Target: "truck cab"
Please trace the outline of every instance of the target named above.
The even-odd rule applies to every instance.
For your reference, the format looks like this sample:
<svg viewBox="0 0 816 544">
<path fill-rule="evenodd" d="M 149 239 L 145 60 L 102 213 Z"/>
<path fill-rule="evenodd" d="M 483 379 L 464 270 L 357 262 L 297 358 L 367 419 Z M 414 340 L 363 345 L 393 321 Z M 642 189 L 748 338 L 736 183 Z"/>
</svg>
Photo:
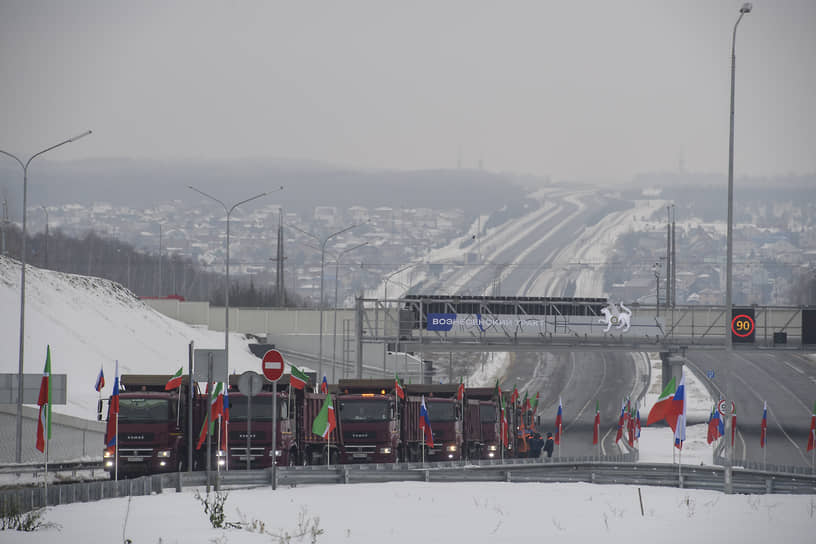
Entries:
<svg viewBox="0 0 816 544">
<path fill-rule="evenodd" d="M 190 382 L 188 376 L 184 376 L 181 387 L 168 391 L 164 389 L 170 375 L 124 375 L 120 378 L 124 389 L 119 394 L 118 435 L 118 473 L 124 477 L 146 474 L 187 470 L 187 445 L 186 432 Z M 114 448 L 104 448 L 104 469 L 112 475 L 116 469 L 114 457 L 117 453 Z M 108 406 L 108 418 L 112 417 Z"/>
<path fill-rule="evenodd" d="M 237 385 L 239 376 L 232 375 L 230 379 L 229 400 L 229 416 L 227 437 L 228 443 L 228 461 L 230 469 L 243 468 L 259 469 L 271 467 L 274 462 L 279 466 L 287 466 L 290 462 L 289 456 L 294 441 L 293 426 L 287 383 L 279 382 L 276 398 L 273 392 L 273 384 L 265 382 L 260 393 L 250 398 L 239 392 Z M 273 425 L 273 402 L 277 402 L 276 413 L 277 425 Z M 272 450 L 273 427 L 277 435 L 275 442 L 275 451 Z M 249 455 L 247 455 L 247 432 L 250 432 Z"/>
<path fill-rule="evenodd" d="M 463 418 L 462 403 L 457 400 L 457 393 L 458 385 L 452 384 L 424 385 L 420 384 L 410 384 L 405 386 L 406 393 L 413 399 L 424 396 L 432 431 L 434 446 L 430 448 L 426 443 L 426 460 L 434 461 L 459 460 L 463 458 Z"/>
<path fill-rule="evenodd" d="M 400 446 L 400 420 L 398 415 L 393 380 L 340 380 L 338 387 L 337 402 L 338 426 L 340 430 L 339 463 L 388 463 L 398 461 Z"/>
</svg>

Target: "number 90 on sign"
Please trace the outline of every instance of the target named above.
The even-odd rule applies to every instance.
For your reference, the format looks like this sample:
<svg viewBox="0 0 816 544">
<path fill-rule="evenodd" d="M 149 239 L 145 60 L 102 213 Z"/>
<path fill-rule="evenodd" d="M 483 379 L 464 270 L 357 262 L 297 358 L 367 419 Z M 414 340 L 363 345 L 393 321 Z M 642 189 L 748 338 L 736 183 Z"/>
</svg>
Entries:
<svg viewBox="0 0 816 544">
<path fill-rule="evenodd" d="M 754 321 L 749 315 L 741 314 L 733 318 L 731 327 L 733 334 L 739 337 L 744 338 L 748 337 L 754 333 Z"/>
</svg>

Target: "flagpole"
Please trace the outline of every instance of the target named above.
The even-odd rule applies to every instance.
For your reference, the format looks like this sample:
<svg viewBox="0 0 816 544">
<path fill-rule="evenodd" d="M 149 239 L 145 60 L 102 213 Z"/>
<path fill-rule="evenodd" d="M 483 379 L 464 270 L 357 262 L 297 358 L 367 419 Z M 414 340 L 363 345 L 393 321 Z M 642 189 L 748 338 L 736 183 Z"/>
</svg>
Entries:
<svg viewBox="0 0 816 544">
<path fill-rule="evenodd" d="M 177 421 L 176 426 L 178 427 L 180 423 L 180 407 L 181 391 L 181 387 L 179 386 L 177 393 L 178 393 L 177 408 Z"/>
<path fill-rule="evenodd" d="M 218 435 L 216 441 L 217 442 L 216 447 L 216 451 L 219 452 L 221 451 L 221 429 L 222 417 L 219 413 L 218 420 L 218 426 L 217 424 L 218 429 L 217 431 Z M 221 463 L 217 462 L 217 473 L 220 474 L 220 467 Z"/>
<path fill-rule="evenodd" d="M 49 454 L 50 430 L 50 410 L 46 409 L 46 421 L 47 423 L 45 432 L 46 436 L 45 445 L 45 475 L 44 486 L 45 496 L 44 505 L 47 506 L 48 500 L 47 490 L 48 472 L 48 458 Z M 49 408 L 50 408 L 50 405 L 45 405 Z M 50 379 L 50 373 L 49 375 L 49 381 Z M 49 387 L 50 389 L 50 382 Z"/>
<path fill-rule="evenodd" d="M 115 481 L 119 482 L 118 481 L 118 459 L 119 455 L 118 448 L 118 423 L 119 415 L 118 417 L 118 410 L 115 415 L 116 416 L 115 429 L 115 442 L 114 446 L 115 450 Z"/>
<path fill-rule="evenodd" d="M 679 486 L 682 487 L 682 465 L 681 461 L 682 457 L 682 449 L 683 443 L 681 440 L 680 445 L 680 449 L 678 455 L 678 470 L 679 482 Z"/>
<path fill-rule="evenodd" d="M 764 470 L 768 471 L 767 470 L 767 448 L 768 444 L 767 433 L 766 431 L 765 442 L 765 443 L 762 449 L 763 449 L 763 464 Z"/>
</svg>

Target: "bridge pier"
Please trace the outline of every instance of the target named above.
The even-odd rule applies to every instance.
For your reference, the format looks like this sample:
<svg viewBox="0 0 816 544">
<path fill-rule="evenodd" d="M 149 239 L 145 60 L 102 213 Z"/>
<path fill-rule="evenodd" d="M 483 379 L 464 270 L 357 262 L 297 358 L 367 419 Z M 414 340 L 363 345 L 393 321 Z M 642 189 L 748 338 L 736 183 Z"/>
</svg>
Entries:
<svg viewBox="0 0 816 544">
<path fill-rule="evenodd" d="M 672 377 L 674 377 L 677 384 L 679 384 L 683 367 L 685 363 L 686 359 L 680 354 L 672 352 L 661 352 L 660 355 L 662 363 L 662 377 L 661 390 L 668 384 Z"/>
</svg>

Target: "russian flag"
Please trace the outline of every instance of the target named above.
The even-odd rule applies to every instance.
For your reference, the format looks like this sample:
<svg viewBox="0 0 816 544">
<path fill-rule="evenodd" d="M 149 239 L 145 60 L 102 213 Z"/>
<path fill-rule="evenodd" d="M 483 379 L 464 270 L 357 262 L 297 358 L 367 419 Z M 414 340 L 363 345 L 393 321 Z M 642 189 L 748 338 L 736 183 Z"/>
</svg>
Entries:
<svg viewBox="0 0 816 544">
<path fill-rule="evenodd" d="M 116 445 L 117 441 L 117 432 L 116 423 L 119 411 L 119 385 L 118 362 L 117 360 L 115 370 L 115 375 L 112 394 L 109 403 L 109 412 L 105 440 L 106 447 L 112 447 Z"/>
<path fill-rule="evenodd" d="M 100 367 L 100 371 L 97 377 L 94 388 L 97 392 L 101 392 L 101 391 L 105 384 L 103 369 L 101 365 Z"/>
<path fill-rule="evenodd" d="M 763 449 L 766 443 L 767 431 L 767 401 L 764 402 L 763 415 L 761 425 L 760 445 Z"/>
<path fill-rule="evenodd" d="M 433 437 L 429 417 L 425 402 L 424 395 L 423 395 L 421 400 L 420 415 L 419 421 L 420 427 L 423 431 L 425 436 L 425 441 L 428 446 L 434 448 Z"/>
<path fill-rule="evenodd" d="M 684 370 L 681 374 L 681 379 L 672 401 L 671 414 L 676 417 L 676 426 L 674 435 L 676 448 L 681 449 L 686 438 L 686 413 L 685 390 L 685 377 Z"/>
<path fill-rule="evenodd" d="M 555 424 L 556 429 L 556 433 L 554 439 L 554 444 L 560 444 L 561 433 L 562 423 L 562 404 L 560 396 L 559 398 L 559 402 Z"/>
</svg>

